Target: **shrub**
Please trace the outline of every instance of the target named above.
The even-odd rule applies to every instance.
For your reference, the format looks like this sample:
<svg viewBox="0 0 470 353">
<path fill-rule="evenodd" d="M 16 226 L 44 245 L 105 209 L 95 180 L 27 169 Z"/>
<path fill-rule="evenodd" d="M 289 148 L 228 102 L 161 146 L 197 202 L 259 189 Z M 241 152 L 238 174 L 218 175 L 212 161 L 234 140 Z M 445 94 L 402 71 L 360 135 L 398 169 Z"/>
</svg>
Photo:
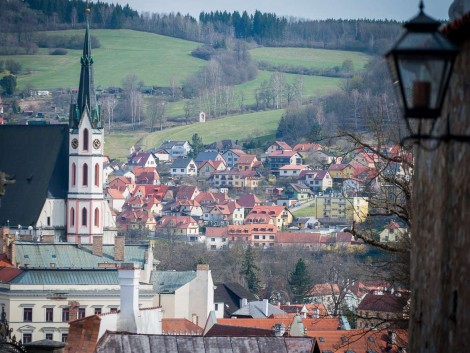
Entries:
<svg viewBox="0 0 470 353">
<path fill-rule="evenodd" d="M 50 55 L 67 55 L 68 51 L 67 49 L 62 48 L 58 48 L 49 52 Z"/>
</svg>

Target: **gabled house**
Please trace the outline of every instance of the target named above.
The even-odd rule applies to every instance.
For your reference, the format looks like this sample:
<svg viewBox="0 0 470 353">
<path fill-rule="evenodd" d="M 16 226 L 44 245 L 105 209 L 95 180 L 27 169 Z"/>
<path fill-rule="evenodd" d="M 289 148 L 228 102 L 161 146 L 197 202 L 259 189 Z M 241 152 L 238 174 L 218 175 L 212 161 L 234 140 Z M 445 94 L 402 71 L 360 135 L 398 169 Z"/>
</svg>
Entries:
<svg viewBox="0 0 470 353">
<path fill-rule="evenodd" d="M 198 177 L 206 179 L 210 178 L 213 173 L 217 171 L 222 171 L 226 170 L 225 160 L 220 161 L 216 161 L 209 160 L 201 162 L 198 168 Z"/>
<path fill-rule="evenodd" d="M 293 151 L 280 150 L 276 150 L 268 155 L 268 160 L 270 164 L 271 170 L 273 174 L 279 175 L 279 169 L 284 166 L 289 165 L 302 165 L 302 156 L 300 153 Z"/>
<path fill-rule="evenodd" d="M 199 167 L 203 162 L 210 161 L 225 161 L 223 157 L 219 152 L 215 151 L 210 151 L 205 151 L 199 152 L 195 159 L 194 160 L 198 166 Z"/>
<path fill-rule="evenodd" d="M 233 168 L 237 165 L 238 161 L 241 156 L 247 154 L 243 151 L 238 149 L 230 149 L 222 154 L 222 156 L 226 162 L 227 168 Z"/>
<path fill-rule="evenodd" d="M 178 177 L 184 177 L 197 176 L 197 166 L 195 162 L 191 159 L 185 158 L 181 158 L 174 160 L 170 168 L 170 172 L 171 176 Z"/>
<path fill-rule="evenodd" d="M 144 168 L 151 167 L 155 168 L 157 164 L 154 156 L 152 153 L 148 152 L 139 151 L 132 154 L 128 159 L 128 166 L 133 167 L 139 167 Z"/>
<path fill-rule="evenodd" d="M 188 153 L 192 151 L 192 149 L 188 141 L 166 141 L 159 146 L 158 149 L 162 149 L 167 151 L 170 153 L 171 159 L 184 158 L 188 157 Z"/>
<path fill-rule="evenodd" d="M 228 201 L 216 204 L 209 209 L 205 210 L 205 211 L 202 217 L 205 223 L 211 226 L 225 226 L 231 224 L 243 224 L 244 220 L 244 209 L 234 201 Z"/>
<path fill-rule="evenodd" d="M 291 146 L 286 143 L 282 141 L 276 141 L 270 145 L 267 149 L 265 153 L 268 155 L 276 151 L 291 151 L 293 150 Z"/>
<path fill-rule="evenodd" d="M 404 236 L 406 236 L 408 233 L 406 228 L 401 226 L 400 224 L 395 221 L 391 221 L 384 229 L 380 234 L 380 242 L 396 242 L 402 240 Z"/>
<path fill-rule="evenodd" d="M 225 227 L 206 227 L 206 238 L 205 238 L 207 249 L 212 250 L 218 250 L 223 249 L 228 247 L 227 228 Z"/>
<path fill-rule="evenodd" d="M 163 215 L 182 216 L 187 216 L 196 217 L 196 220 L 203 215 L 203 210 L 201 206 L 197 201 L 193 200 L 182 199 L 180 200 L 176 200 L 172 202 L 167 203 L 163 208 L 162 213 Z"/>
<path fill-rule="evenodd" d="M 309 187 L 308 187 L 303 184 L 298 184 L 290 183 L 284 188 L 282 196 L 287 199 L 290 200 L 295 200 L 304 202 L 312 198 L 313 194 Z"/>
<path fill-rule="evenodd" d="M 258 173 L 254 171 L 240 171 L 236 169 L 232 169 L 234 170 L 217 171 L 213 173 L 212 178 L 212 182 L 214 186 L 220 188 L 224 187 L 233 188 L 245 188 L 254 189 L 258 187 L 260 179 L 260 177 Z"/>
<path fill-rule="evenodd" d="M 238 170 L 243 171 L 254 170 L 258 168 L 262 167 L 262 162 L 261 162 L 257 159 L 256 155 L 246 154 L 245 155 L 241 155 L 239 158 L 236 166 Z"/>
<path fill-rule="evenodd" d="M 111 209 L 117 211 L 117 212 L 121 212 L 121 211 L 126 200 L 126 199 L 122 192 L 116 189 L 112 189 L 108 188 L 105 195 L 105 199 L 108 203 Z"/>
<path fill-rule="evenodd" d="M 175 200 L 192 200 L 196 198 L 199 194 L 200 192 L 197 186 L 189 185 L 181 185 L 176 188 L 175 193 Z"/>
<path fill-rule="evenodd" d="M 301 172 L 297 179 L 301 183 L 309 187 L 314 192 L 324 191 L 328 189 L 333 187 L 333 180 L 331 176 L 327 170 L 311 170 L 309 171 L 305 171 Z"/>
<path fill-rule="evenodd" d="M 160 177 L 155 167 L 137 167 L 132 169 L 132 171 L 135 176 L 135 178 L 136 184 L 153 185 L 159 185 L 160 183 Z"/>
<path fill-rule="evenodd" d="M 235 282 L 225 282 L 223 283 L 215 283 L 214 296 L 214 308 L 217 318 L 230 318 L 234 312 L 241 308 L 242 303 L 244 298 L 245 302 L 252 301 L 256 301 L 257 299 L 254 295 L 241 285 Z"/>
<path fill-rule="evenodd" d="M 178 238 L 184 237 L 190 241 L 197 241 L 199 234 L 199 226 L 195 219 L 189 216 L 164 216 L 158 220 L 156 226 L 156 236 L 171 238 L 175 237 Z"/>
<path fill-rule="evenodd" d="M 334 182 L 339 182 L 345 179 L 347 179 L 351 178 L 355 175 L 355 171 L 356 169 L 353 165 L 349 164 L 332 164 L 328 169 L 328 171 L 333 179 Z"/>
<path fill-rule="evenodd" d="M 409 309 L 409 296 L 389 294 L 378 295 L 370 294 L 366 294 L 359 304 L 357 308 L 358 317 L 357 322 L 357 328 L 364 329 L 369 329 L 406 328 L 408 323 L 407 316 Z"/>
<path fill-rule="evenodd" d="M 145 229 L 149 231 L 155 231 L 156 225 L 155 217 L 154 213 L 141 207 L 135 209 L 130 208 L 121 212 L 117 218 L 117 223 L 119 228 L 125 231 L 141 231 Z"/>
<path fill-rule="evenodd" d="M 307 171 L 311 168 L 307 165 L 292 165 L 288 164 L 290 165 L 285 165 L 279 168 L 279 177 L 298 177 L 302 172 Z"/>
<path fill-rule="evenodd" d="M 155 157 L 158 161 L 158 163 L 163 163 L 171 161 L 171 154 L 165 149 L 155 149 L 150 151 L 155 155 Z"/>
<path fill-rule="evenodd" d="M 251 211 L 245 218 L 245 224 L 249 223 L 253 224 L 258 223 L 270 223 L 271 219 L 273 224 L 277 227 L 277 230 L 281 230 L 288 227 L 293 221 L 293 216 L 291 212 L 284 206 L 255 206 Z"/>
</svg>

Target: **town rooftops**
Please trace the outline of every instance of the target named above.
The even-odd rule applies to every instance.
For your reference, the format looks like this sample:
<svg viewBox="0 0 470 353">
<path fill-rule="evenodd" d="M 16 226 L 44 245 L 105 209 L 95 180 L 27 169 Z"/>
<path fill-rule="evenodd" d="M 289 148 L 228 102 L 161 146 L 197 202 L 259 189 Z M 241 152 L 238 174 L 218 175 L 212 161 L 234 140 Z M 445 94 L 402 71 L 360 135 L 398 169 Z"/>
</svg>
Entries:
<svg viewBox="0 0 470 353">
<path fill-rule="evenodd" d="M 179 159 L 175 159 L 171 165 L 171 168 L 185 168 L 194 160 L 187 158 L 177 158 Z"/>
<path fill-rule="evenodd" d="M 403 309 L 407 303 L 407 298 L 402 296 L 398 296 L 391 294 L 376 295 L 372 294 L 366 294 L 364 298 L 361 301 L 357 309 L 357 310 L 376 311 L 383 312 L 387 312 L 402 313 Z"/>
</svg>

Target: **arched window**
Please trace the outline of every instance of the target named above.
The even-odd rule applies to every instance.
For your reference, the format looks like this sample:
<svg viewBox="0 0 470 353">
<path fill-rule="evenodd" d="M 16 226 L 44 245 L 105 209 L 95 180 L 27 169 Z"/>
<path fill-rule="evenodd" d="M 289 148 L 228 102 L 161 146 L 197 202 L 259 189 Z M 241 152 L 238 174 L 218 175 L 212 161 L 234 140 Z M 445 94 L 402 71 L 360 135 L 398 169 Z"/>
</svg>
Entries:
<svg viewBox="0 0 470 353">
<path fill-rule="evenodd" d="M 87 209 L 84 207 L 82 210 L 82 223 L 81 221 L 82 226 L 86 226 L 87 224 Z"/>
<path fill-rule="evenodd" d="M 85 163 L 83 166 L 83 174 L 82 178 L 83 182 L 82 184 L 83 186 L 87 186 L 88 184 L 88 165 Z"/>
<path fill-rule="evenodd" d="M 94 215 L 94 223 L 95 227 L 99 227 L 99 209 L 97 208 L 95 208 Z"/>
<path fill-rule="evenodd" d="M 75 186 L 76 184 L 76 167 L 75 163 L 72 163 L 71 174 L 71 178 L 72 186 Z"/>
<path fill-rule="evenodd" d="M 74 226 L 75 224 L 75 211 L 73 207 L 70 210 L 70 226 Z"/>
<path fill-rule="evenodd" d="M 100 185 L 100 181 L 99 183 L 100 177 L 100 168 L 98 163 L 96 163 L 95 166 L 95 176 L 94 174 L 95 183 L 94 181 L 95 186 L 99 187 Z"/>
<path fill-rule="evenodd" d="M 83 148 L 84 150 L 88 150 L 89 148 L 89 133 L 88 129 L 84 129 L 83 140 Z"/>
</svg>

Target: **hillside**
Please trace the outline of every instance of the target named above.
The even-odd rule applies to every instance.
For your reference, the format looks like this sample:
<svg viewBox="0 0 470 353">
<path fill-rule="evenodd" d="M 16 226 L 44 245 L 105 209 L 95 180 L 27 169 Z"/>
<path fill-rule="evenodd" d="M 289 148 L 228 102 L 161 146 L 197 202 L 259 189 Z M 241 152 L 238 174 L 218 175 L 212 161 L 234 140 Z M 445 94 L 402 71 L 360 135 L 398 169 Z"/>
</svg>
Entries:
<svg viewBox="0 0 470 353">
<path fill-rule="evenodd" d="M 120 86 L 124 77 L 134 72 L 146 85 L 169 86 L 171 80 L 181 83 L 184 79 L 201 68 L 206 62 L 191 56 L 190 52 L 197 47 L 199 43 L 148 33 L 128 30 L 92 30 L 92 34 L 97 37 L 101 44 L 100 48 L 93 49 L 96 83 L 98 87 Z M 29 84 L 38 89 L 68 88 L 78 86 L 78 80 L 80 69 L 80 60 L 81 50 L 69 50 L 67 55 L 61 56 L 48 54 L 48 49 L 40 49 L 36 55 L 20 55 L 0 56 L 0 60 L 13 60 L 22 64 L 24 71 L 31 73 L 17 77 L 19 90 Z M 84 30 L 69 30 L 65 31 L 45 32 L 63 36 L 84 35 Z"/>
<path fill-rule="evenodd" d="M 157 147 L 166 140 L 191 140 L 193 133 L 198 133 L 202 138 L 204 144 L 208 144 L 217 140 L 229 139 L 238 140 L 243 140 L 256 137 L 272 135 L 274 134 L 282 114 L 284 110 L 267 111 L 240 115 L 214 120 L 209 120 L 205 123 L 197 123 L 189 125 L 185 125 L 152 133 L 138 132 L 133 132 L 106 134 L 105 137 L 106 143 L 105 148 L 105 152 L 112 158 L 124 159 L 128 155 L 129 147 L 138 143 L 144 150 Z"/>
</svg>

